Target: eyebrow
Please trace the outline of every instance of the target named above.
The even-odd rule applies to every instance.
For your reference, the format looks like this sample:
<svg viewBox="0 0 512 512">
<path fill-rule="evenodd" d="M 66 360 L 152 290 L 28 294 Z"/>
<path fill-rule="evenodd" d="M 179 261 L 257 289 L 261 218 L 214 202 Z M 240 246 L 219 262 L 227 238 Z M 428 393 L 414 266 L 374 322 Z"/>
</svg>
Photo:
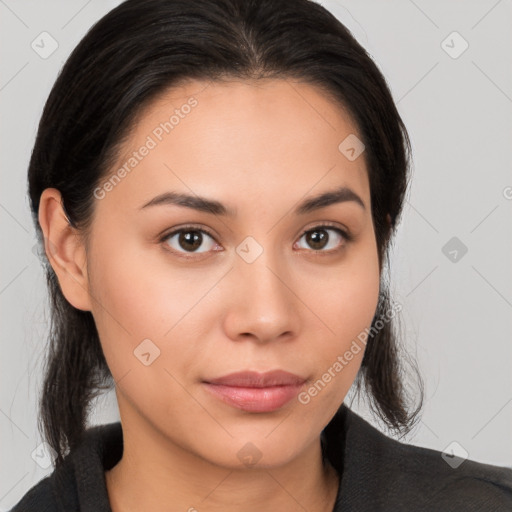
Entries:
<svg viewBox="0 0 512 512">
<path fill-rule="evenodd" d="M 221 202 L 203 197 L 173 192 L 167 192 L 157 196 L 143 205 L 140 209 L 161 205 L 175 205 L 188 208 L 207 213 L 224 216 L 235 217 L 236 211 L 225 206 Z M 302 215 L 331 205 L 350 201 L 354 202 L 366 210 L 365 202 L 350 188 L 344 186 L 332 191 L 328 191 L 307 199 L 299 204 L 293 212 L 298 215 Z"/>
</svg>

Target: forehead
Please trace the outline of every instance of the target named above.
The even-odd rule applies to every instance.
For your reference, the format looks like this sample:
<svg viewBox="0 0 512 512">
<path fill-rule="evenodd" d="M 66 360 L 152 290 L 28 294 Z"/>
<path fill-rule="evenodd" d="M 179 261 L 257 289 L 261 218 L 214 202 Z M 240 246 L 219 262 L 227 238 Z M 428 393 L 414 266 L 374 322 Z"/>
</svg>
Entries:
<svg viewBox="0 0 512 512">
<path fill-rule="evenodd" d="M 306 195 L 343 185 L 350 187 L 362 197 L 370 195 L 364 155 L 351 161 L 340 149 L 340 144 L 349 137 L 360 137 L 357 127 L 341 104 L 332 100 L 320 89 L 306 83 L 281 79 L 211 82 L 189 81 L 162 93 L 140 113 L 111 173 L 124 167 L 123 178 L 108 195 L 110 200 L 124 196 L 125 205 L 135 200 L 139 205 L 159 193 L 172 189 L 212 197 L 235 204 L 248 197 L 268 202 L 283 200 L 283 195 L 297 200 Z"/>
</svg>

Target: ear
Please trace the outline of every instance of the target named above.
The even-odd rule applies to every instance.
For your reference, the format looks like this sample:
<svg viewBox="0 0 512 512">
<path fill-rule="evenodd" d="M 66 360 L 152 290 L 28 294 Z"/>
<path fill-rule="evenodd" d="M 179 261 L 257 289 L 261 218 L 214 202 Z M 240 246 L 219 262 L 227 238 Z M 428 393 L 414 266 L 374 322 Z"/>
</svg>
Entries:
<svg viewBox="0 0 512 512">
<path fill-rule="evenodd" d="M 41 195 L 38 216 L 40 225 L 44 235 L 45 251 L 48 259 L 58 279 L 61 290 L 68 302 L 78 310 L 91 311 L 91 301 L 88 288 L 87 264 L 85 248 L 79 237 L 76 229 L 71 226 L 65 213 L 60 192 L 54 188 L 46 188 Z"/>
</svg>

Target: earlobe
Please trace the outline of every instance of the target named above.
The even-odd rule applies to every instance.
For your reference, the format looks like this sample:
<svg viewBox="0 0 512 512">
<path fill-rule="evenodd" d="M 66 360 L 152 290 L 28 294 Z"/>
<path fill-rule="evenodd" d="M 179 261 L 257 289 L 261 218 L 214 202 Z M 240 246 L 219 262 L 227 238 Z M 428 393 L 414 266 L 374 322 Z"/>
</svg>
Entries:
<svg viewBox="0 0 512 512">
<path fill-rule="evenodd" d="M 88 288 L 87 263 L 85 249 L 76 229 L 71 226 L 66 215 L 62 205 L 62 198 L 60 192 L 54 188 L 46 188 L 41 195 L 38 216 L 44 238 L 46 255 L 58 279 L 62 292 L 69 303 L 77 309 L 91 311 L 91 303 Z"/>
</svg>

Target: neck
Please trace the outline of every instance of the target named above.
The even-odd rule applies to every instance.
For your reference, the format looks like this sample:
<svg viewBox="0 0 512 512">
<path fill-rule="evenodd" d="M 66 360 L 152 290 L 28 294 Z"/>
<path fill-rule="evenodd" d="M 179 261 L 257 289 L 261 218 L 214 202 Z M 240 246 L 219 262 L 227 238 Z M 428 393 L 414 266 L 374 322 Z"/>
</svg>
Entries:
<svg viewBox="0 0 512 512">
<path fill-rule="evenodd" d="M 152 433 L 141 440 L 139 432 L 123 429 L 123 456 L 116 466 L 105 473 L 106 483 L 112 512 L 128 512 L 142 510 L 151 510 L 155 512 L 174 510 L 197 512 L 204 510 L 211 512 L 238 512 L 242 507 L 247 512 L 266 510 L 325 512 L 333 509 L 339 484 L 337 472 L 331 465 L 322 461 L 320 437 L 307 447 L 300 455 L 283 466 L 259 469 L 255 468 L 232 469 L 218 466 Z"/>
</svg>

